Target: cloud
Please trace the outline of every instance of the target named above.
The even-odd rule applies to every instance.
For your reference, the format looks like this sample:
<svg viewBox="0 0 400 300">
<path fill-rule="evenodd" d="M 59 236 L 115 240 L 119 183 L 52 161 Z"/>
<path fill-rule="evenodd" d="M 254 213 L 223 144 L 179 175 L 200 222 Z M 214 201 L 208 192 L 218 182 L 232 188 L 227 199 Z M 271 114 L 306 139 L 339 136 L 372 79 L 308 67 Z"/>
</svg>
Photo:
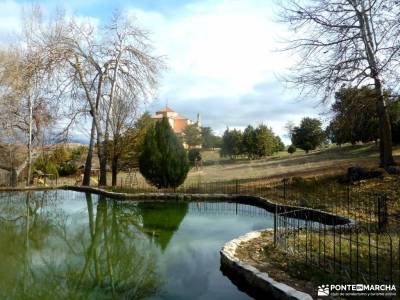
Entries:
<svg viewBox="0 0 400 300">
<path fill-rule="evenodd" d="M 217 97 L 215 96 L 192 98 L 188 100 L 184 98 L 175 99 L 173 102 L 168 104 L 183 115 L 195 120 L 197 112 L 201 114 L 202 120 L 204 126 L 211 126 L 218 134 L 222 134 L 226 127 L 242 129 L 249 125 L 256 126 L 261 123 L 265 124 L 273 128 L 274 132 L 284 138 L 286 133 L 284 130 L 285 123 L 289 120 L 299 123 L 302 117 L 307 116 L 317 116 L 318 111 L 312 103 L 307 103 L 310 105 L 304 105 L 304 102 L 300 103 L 292 98 L 286 98 L 276 86 L 276 82 L 270 81 L 259 85 L 251 91 L 234 97 Z M 160 101 L 152 104 L 146 109 L 153 111 L 165 104 Z M 266 89 L 261 89 L 259 86 L 269 87 Z M 287 144 L 290 141 L 285 140 Z"/>
<path fill-rule="evenodd" d="M 176 79 L 181 77 L 190 78 L 197 83 L 186 86 L 181 89 L 182 93 L 174 96 L 183 97 L 210 94 L 218 96 L 234 96 L 252 89 L 254 83 L 269 78 L 273 78 L 275 70 L 284 68 L 287 64 L 288 58 L 274 52 L 276 46 L 275 35 L 282 30 L 277 24 L 271 21 L 269 5 L 259 4 L 255 5 L 256 1 L 205 1 L 200 3 L 183 6 L 173 17 L 167 17 L 157 12 L 150 12 L 137 9 L 130 9 L 131 13 L 136 15 L 140 22 L 154 32 L 155 44 L 169 56 L 170 71 L 166 76 L 167 89 L 176 83 Z"/>
<path fill-rule="evenodd" d="M 37 2 L 9 0 L 0 0 L 0 45 L 7 45 L 18 41 L 18 37 L 22 32 L 24 25 L 24 15 L 30 12 L 32 4 L 33 6 Z M 67 17 L 74 17 L 77 22 L 84 22 L 92 25 L 96 27 L 101 23 L 98 17 L 82 14 L 76 11 L 76 6 L 73 5 L 73 2 L 68 2 L 66 6 L 63 6 L 61 1 L 38 1 L 45 21 L 49 17 L 51 13 L 58 9 L 64 10 Z M 91 0 L 94 5 L 99 0 Z"/>
<path fill-rule="evenodd" d="M 66 3 L 66 9 L 69 14 L 75 13 L 80 18 L 88 18 L 95 24 L 106 21 L 113 8 L 118 8 L 136 18 L 138 23 L 150 31 L 157 55 L 167 55 L 168 68 L 163 74 L 157 99 L 145 108 L 153 112 L 167 103 L 178 112 L 191 118 L 195 118 L 197 112 L 201 113 L 205 126 L 211 126 L 220 134 L 227 126 L 241 128 L 249 124 L 256 125 L 263 122 L 272 127 L 275 132 L 284 137 L 283 125 L 289 120 L 297 122 L 304 116 L 318 116 L 315 108 L 316 100 L 297 102 L 298 92 L 294 90 L 286 90 L 275 75 L 282 73 L 294 63 L 294 58 L 285 53 L 275 51 L 282 46 L 277 41 L 288 33 L 284 27 L 274 21 L 274 8 L 272 1 L 258 0 L 215 0 L 189 1 L 174 0 L 167 5 L 162 1 L 139 1 L 134 3 L 124 0 L 119 1 L 91 0 L 87 2 L 74 0 Z M 18 27 L 19 12 L 22 4 L 18 4 L 15 0 L 0 1 L 0 17 L 10 17 L 9 23 L 0 20 L 0 38 L 5 30 Z M 54 1 L 46 0 L 41 2 L 47 7 L 54 6 Z"/>
<path fill-rule="evenodd" d="M 4 1 L 0 1 L 0 43 L 4 43 L 12 41 L 15 37 L 14 36 L 21 28 L 21 19 L 22 5 L 17 3 L 16 1 L 10 0 L 6 0 Z"/>
<path fill-rule="evenodd" d="M 278 42 L 279 37 L 286 35 L 285 29 L 273 21 L 271 5 L 268 1 L 231 1 L 202 1 L 183 6 L 171 16 L 157 11 L 151 11 L 132 8 L 129 12 L 137 17 L 139 23 L 153 32 L 153 40 L 159 52 L 168 55 L 169 69 L 164 75 L 160 92 L 159 101 L 147 108 L 153 111 L 168 102 L 175 110 L 192 118 L 199 112 L 203 115 L 203 124 L 214 127 L 220 134 L 227 126 L 241 128 L 249 124 L 255 125 L 263 122 L 273 127 L 274 131 L 284 137 L 283 125 L 289 120 L 297 122 L 304 116 L 316 116 L 315 101 L 304 101 L 300 103 L 296 100 L 298 92 L 286 90 L 275 76 L 289 67 L 295 61 L 285 53 L 275 51 L 281 46 Z"/>
</svg>

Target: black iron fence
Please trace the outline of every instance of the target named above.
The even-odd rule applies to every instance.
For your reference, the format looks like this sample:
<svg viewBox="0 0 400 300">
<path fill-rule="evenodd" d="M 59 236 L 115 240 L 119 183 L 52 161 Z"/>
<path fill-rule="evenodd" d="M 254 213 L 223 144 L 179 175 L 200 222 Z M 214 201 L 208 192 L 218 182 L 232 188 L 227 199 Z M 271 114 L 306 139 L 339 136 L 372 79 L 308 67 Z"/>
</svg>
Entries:
<svg viewBox="0 0 400 300">
<path fill-rule="evenodd" d="M 380 230 L 386 230 L 397 226 L 396 212 L 400 212 L 400 205 L 398 205 L 396 199 L 388 199 L 385 193 L 377 191 L 373 192 L 360 186 L 343 183 L 330 179 L 325 182 L 315 179 L 290 178 L 280 179 L 276 179 L 269 177 L 239 179 L 210 182 L 204 182 L 200 179 L 192 179 L 188 180 L 182 185 L 175 189 L 159 189 L 144 182 L 133 184 L 135 185 L 125 185 L 125 180 L 121 177 L 121 184 L 113 188 L 113 191 L 135 193 L 165 193 L 220 194 L 231 194 L 260 196 L 275 202 L 282 204 L 311 208 L 328 212 L 350 218 L 365 224 L 378 223 Z"/>
<path fill-rule="evenodd" d="M 335 224 L 335 219 L 327 218 L 327 214 L 321 214 L 316 221 L 315 214 L 311 220 L 308 216 L 308 209 L 302 208 L 292 211 L 283 211 L 276 213 L 274 225 L 274 240 L 276 247 L 291 255 L 298 261 L 338 275 L 342 282 L 346 282 L 347 279 L 354 283 L 378 284 L 400 284 L 400 243 L 396 211 L 389 211 L 390 204 L 385 193 L 374 193 L 352 194 L 347 198 L 347 209 L 337 209 L 343 215 L 354 217 L 353 222 L 346 224 Z"/>
</svg>

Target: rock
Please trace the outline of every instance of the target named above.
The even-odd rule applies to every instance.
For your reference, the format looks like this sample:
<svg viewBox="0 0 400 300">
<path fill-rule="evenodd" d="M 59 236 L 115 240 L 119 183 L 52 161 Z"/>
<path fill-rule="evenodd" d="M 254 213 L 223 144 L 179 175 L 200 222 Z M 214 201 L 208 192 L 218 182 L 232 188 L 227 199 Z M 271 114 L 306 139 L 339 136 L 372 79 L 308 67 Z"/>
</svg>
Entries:
<svg viewBox="0 0 400 300">
<path fill-rule="evenodd" d="M 377 178 L 375 177 L 383 178 L 388 175 L 390 174 L 383 168 L 375 168 L 370 171 L 372 178 Z"/>
<path fill-rule="evenodd" d="M 374 178 L 382 178 L 385 176 L 386 172 L 385 170 L 380 168 L 378 169 L 369 170 L 364 168 L 358 167 L 349 167 L 347 173 L 347 180 L 351 182 L 357 181 Z"/>
<path fill-rule="evenodd" d="M 400 175 L 400 167 L 398 166 L 389 166 L 386 170 L 389 174 L 394 175 Z"/>
<path fill-rule="evenodd" d="M 350 182 L 354 181 L 358 181 L 364 179 L 366 179 L 368 171 L 366 169 L 358 167 L 349 167 L 347 171 L 347 178 Z"/>
</svg>

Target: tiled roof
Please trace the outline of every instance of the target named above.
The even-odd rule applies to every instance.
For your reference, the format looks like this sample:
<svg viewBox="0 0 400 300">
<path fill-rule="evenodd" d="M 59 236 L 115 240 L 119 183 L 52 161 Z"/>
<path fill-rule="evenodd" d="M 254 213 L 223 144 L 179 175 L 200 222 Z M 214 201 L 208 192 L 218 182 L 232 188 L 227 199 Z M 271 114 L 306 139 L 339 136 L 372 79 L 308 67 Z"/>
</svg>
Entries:
<svg viewBox="0 0 400 300">
<path fill-rule="evenodd" d="M 178 119 L 187 120 L 189 119 L 185 117 L 180 115 L 176 115 L 178 116 L 170 116 L 167 118 L 174 119 Z M 155 119 L 161 119 L 163 118 L 163 114 L 155 114 L 157 115 L 153 115 L 152 118 Z"/>
<path fill-rule="evenodd" d="M 159 111 L 160 112 L 174 112 L 170 107 L 166 106 L 166 107 Z"/>
</svg>

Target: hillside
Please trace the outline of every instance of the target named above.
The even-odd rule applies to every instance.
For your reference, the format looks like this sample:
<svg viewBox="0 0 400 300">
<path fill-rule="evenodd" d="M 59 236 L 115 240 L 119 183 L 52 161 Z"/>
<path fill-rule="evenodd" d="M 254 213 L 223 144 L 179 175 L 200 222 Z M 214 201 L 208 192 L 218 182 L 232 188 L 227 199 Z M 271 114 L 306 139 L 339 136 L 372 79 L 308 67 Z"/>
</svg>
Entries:
<svg viewBox="0 0 400 300">
<path fill-rule="evenodd" d="M 199 170 L 192 168 L 189 173 L 186 183 L 211 182 L 240 179 L 266 177 L 274 179 L 297 176 L 307 177 L 325 175 L 332 175 L 346 172 L 347 168 L 351 166 L 361 166 L 371 168 L 378 167 L 378 161 L 379 153 L 376 144 L 368 144 L 366 145 L 347 146 L 339 147 L 333 146 L 329 148 L 319 150 L 306 154 L 302 151 L 298 151 L 291 156 L 286 152 L 281 152 L 273 156 L 264 159 L 256 160 L 250 160 L 243 158 L 236 160 L 232 160 L 225 158 L 220 158 L 217 150 L 203 152 L 203 167 Z M 135 185 L 132 174 L 128 174 L 121 171 L 118 175 L 118 184 L 128 185 L 132 184 Z M 75 176 L 59 178 L 58 184 L 75 184 Z M 395 159 L 400 163 L 400 147 L 396 147 L 394 150 Z M 144 178 L 138 173 L 136 175 L 139 186 L 145 184 Z M 97 167 L 97 158 L 95 154 L 94 159 L 94 166 Z M 81 164 L 83 164 L 85 159 L 85 153 L 81 158 Z M 111 172 L 107 181 L 111 184 Z"/>
<path fill-rule="evenodd" d="M 198 180 L 199 176 L 203 182 L 208 181 L 216 181 L 245 178 L 264 177 L 272 177 L 274 178 L 296 176 L 315 176 L 329 174 L 335 174 L 345 172 L 348 167 L 353 166 L 362 166 L 370 168 L 378 167 L 378 161 L 379 153 L 376 144 L 369 144 L 363 145 L 335 147 L 320 150 L 307 154 L 303 152 L 297 152 L 292 155 L 282 152 L 274 156 L 264 159 L 251 161 L 246 159 L 241 159 L 237 161 L 232 161 L 225 159 L 220 159 L 216 152 L 206 152 L 203 154 L 205 167 L 198 171 L 192 169 L 187 180 Z M 400 147 L 394 149 L 395 160 L 400 161 Z"/>
</svg>

